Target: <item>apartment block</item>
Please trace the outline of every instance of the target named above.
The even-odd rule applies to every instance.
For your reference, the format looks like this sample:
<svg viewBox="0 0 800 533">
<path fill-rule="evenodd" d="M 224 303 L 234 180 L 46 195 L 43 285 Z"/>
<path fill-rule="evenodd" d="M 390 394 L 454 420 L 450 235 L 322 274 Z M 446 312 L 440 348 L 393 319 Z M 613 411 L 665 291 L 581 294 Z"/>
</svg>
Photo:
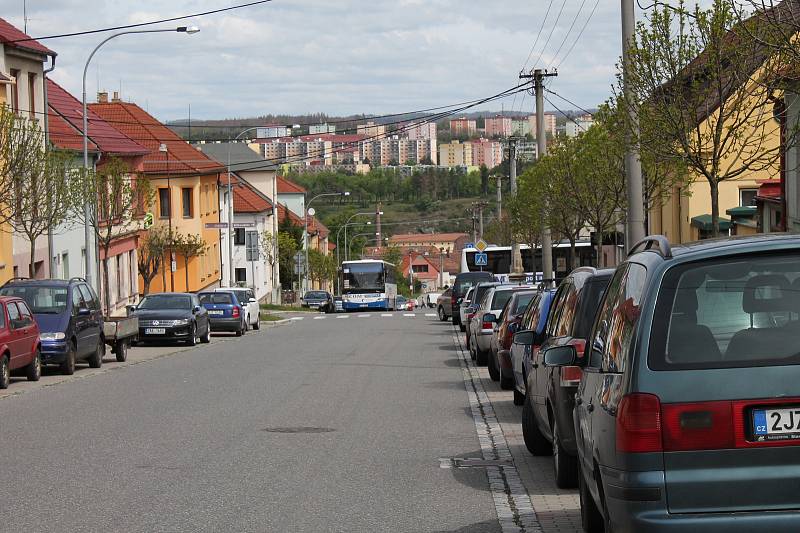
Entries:
<svg viewBox="0 0 800 533">
<path fill-rule="evenodd" d="M 466 136 L 474 135 L 477 131 L 477 126 L 476 121 L 462 117 L 457 119 L 450 120 L 450 128 L 452 136 L 468 135 Z"/>
<path fill-rule="evenodd" d="M 516 136 L 520 136 L 533 135 L 533 132 L 535 132 L 535 123 L 533 128 L 529 118 L 525 118 L 523 119 L 512 119 L 512 134 Z"/>
<path fill-rule="evenodd" d="M 485 120 L 485 133 L 486 137 L 491 138 L 499 137 L 504 138 L 511 136 L 512 132 L 512 118 L 499 115 L 494 117 L 487 117 Z"/>
<path fill-rule="evenodd" d="M 324 123 L 309 126 L 309 135 L 330 134 L 336 134 L 336 125 Z"/>
<path fill-rule="evenodd" d="M 555 136 L 557 131 L 556 120 L 556 115 L 553 113 L 544 113 L 544 125 L 545 133 L 551 136 Z M 529 123 L 530 127 L 531 134 L 536 138 L 536 114 L 530 115 L 527 119 Z"/>
<path fill-rule="evenodd" d="M 286 137 L 291 136 L 291 127 L 283 125 L 267 125 L 257 129 L 256 134 L 258 138 L 266 139 L 275 138 Z"/>
<path fill-rule="evenodd" d="M 581 133 L 586 132 L 594 123 L 593 117 L 587 114 L 578 117 L 573 120 L 568 120 L 566 124 L 565 130 L 567 137 L 577 137 Z"/>
<path fill-rule="evenodd" d="M 482 138 L 471 142 L 472 146 L 472 163 L 475 167 L 484 165 L 490 169 L 495 167 L 501 164 L 503 159 L 503 145 L 499 142 Z"/>
<path fill-rule="evenodd" d="M 367 123 L 363 124 L 357 126 L 357 134 L 362 135 L 366 137 L 375 138 L 382 136 L 386 134 L 386 127 L 383 125 L 379 125 L 372 121 L 368 121 Z"/>
<path fill-rule="evenodd" d="M 472 143 L 462 143 L 458 141 L 453 141 L 450 143 L 439 145 L 439 165 L 448 167 L 465 166 L 473 166 L 473 147 Z"/>
</svg>

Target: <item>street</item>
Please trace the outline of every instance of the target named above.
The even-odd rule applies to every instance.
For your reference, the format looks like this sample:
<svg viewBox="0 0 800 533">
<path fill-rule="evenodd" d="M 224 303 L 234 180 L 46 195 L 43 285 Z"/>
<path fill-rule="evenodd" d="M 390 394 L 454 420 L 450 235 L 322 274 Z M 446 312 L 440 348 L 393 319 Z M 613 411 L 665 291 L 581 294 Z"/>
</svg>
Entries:
<svg viewBox="0 0 800 533">
<path fill-rule="evenodd" d="M 213 344 L 48 387 L 38 387 L 0 400 L 2 419 L 2 466 L 8 488 L 0 523 L 3 531 L 520 531 L 523 524 L 534 525 L 535 516 L 524 509 L 525 490 L 505 490 L 498 466 L 458 468 L 453 458 L 489 459 L 478 438 L 478 423 L 466 392 L 461 353 L 454 343 L 454 329 L 419 310 L 415 313 L 331 315 L 301 314 L 288 323 L 240 338 L 218 337 Z M 487 385 L 501 422 L 518 428 L 519 413 L 505 393 Z M 523 478 L 537 471 L 551 475 L 546 458 L 531 466 L 532 457 L 519 457 Z M 509 447 L 516 455 L 526 453 L 518 433 L 509 429 Z M 563 502 L 542 502 L 564 508 Z M 486 474 L 494 477 L 492 491 Z"/>
</svg>

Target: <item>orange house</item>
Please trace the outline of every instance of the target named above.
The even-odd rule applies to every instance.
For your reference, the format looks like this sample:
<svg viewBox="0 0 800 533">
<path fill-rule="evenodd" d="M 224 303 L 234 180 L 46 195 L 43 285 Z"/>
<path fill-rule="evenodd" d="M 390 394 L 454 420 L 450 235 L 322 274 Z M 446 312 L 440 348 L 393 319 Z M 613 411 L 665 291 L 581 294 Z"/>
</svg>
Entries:
<svg viewBox="0 0 800 533">
<path fill-rule="evenodd" d="M 148 149 L 142 168 L 142 175 L 149 179 L 156 195 L 149 210 L 154 216 L 154 226 L 168 227 L 183 235 L 198 235 L 205 241 L 207 248 L 203 256 L 189 258 L 187 267 L 184 258 L 175 252 L 164 257 L 163 267 L 150 284 L 150 292 L 181 291 L 197 291 L 220 284 L 220 229 L 207 229 L 206 224 L 218 224 L 220 220 L 218 182 L 225 168 L 195 148 L 136 104 L 121 101 L 116 97 L 109 102 L 107 95 L 101 94 L 98 102 L 89 107 L 116 128 Z M 144 289 L 143 279 L 139 276 L 140 292 Z"/>
</svg>

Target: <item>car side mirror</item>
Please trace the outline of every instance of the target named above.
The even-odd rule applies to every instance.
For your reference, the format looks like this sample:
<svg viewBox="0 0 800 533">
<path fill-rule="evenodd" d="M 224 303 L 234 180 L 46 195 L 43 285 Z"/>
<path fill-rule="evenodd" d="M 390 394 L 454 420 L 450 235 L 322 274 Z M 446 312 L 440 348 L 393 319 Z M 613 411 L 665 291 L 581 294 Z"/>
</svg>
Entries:
<svg viewBox="0 0 800 533">
<path fill-rule="evenodd" d="M 519 345 L 532 345 L 534 342 L 535 331 L 531 330 L 523 330 L 515 333 L 513 339 L 513 343 Z"/>
<path fill-rule="evenodd" d="M 78 316 L 89 316 L 91 312 L 89 308 L 85 307 L 81 307 L 78 311 Z"/>
<path fill-rule="evenodd" d="M 131 315 L 136 311 L 137 307 L 138 306 L 133 305 L 127 305 L 126 308 L 126 312 L 129 317 Z"/>
<path fill-rule="evenodd" d="M 196 314 L 200 312 L 202 308 L 201 306 L 194 306 L 194 307 L 192 310 L 193 314 Z"/>
<path fill-rule="evenodd" d="M 564 345 L 550 348 L 546 350 L 545 349 L 543 362 L 545 367 L 555 367 L 572 366 L 576 364 L 577 354 L 575 347 L 571 345 Z"/>
</svg>

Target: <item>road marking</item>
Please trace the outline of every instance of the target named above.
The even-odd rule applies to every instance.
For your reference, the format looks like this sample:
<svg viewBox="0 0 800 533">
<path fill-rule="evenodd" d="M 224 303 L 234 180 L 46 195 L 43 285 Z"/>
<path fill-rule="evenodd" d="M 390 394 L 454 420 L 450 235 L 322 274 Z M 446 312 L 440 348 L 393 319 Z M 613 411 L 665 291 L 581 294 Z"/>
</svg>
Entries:
<svg viewBox="0 0 800 533">
<path fill-rule="evenodd" d="M 381 317 L 386 317 L 390 318 L 394 316 L 393 314 L 381 314 Z"/>
<path fill-rule="evenodd" d="M 337 319 L 348 319 L 351 317 L 347 316 L 338 316 Z"/>
<path fill-rule="evenodd" d="M 327 317 L 320 316 L 318 317 L 314 317 L 314 320 L 325 320 L 326 318 Z"/>
<path fill-rule="evenodd" d="M 371 316 L 371 314 L 362 314 L 357 316 L 359 317 L 357 318 L 370 318 Z"/>
<path fill-rule="evenodd" d="M 520 533 L 532 531 L 543 531 L 531 500 L 521 480 L 518 470 L 513 464 L 513 458 L 491 403 L 481 383 L 478 370 L 464 351 L 458 331 L 453 327 L 452 338 L 461 362 L 462 375 L 484 460 L 493 461 L 509 461 L 510 466 L 486 466 L 490 492 L 494 501 L 499 522 L 503 533 Z"/>
<path fill-rule="evenodd" d="M 402 316 L 407 317 L 414 317 L 417 316 L 413 313 L 406 313 Z"/>
<path fill-rule="evenodd" d="M 304 320 L 305 317 L 293 317 L 289 320 L 297 321 L 301 321 Z"/>
<path fill-rule="evenodd" d="M 427 313 L 426 312 L 425 317 L 437 317 L 437 314 L 435 313 Z"/>
</svg>

